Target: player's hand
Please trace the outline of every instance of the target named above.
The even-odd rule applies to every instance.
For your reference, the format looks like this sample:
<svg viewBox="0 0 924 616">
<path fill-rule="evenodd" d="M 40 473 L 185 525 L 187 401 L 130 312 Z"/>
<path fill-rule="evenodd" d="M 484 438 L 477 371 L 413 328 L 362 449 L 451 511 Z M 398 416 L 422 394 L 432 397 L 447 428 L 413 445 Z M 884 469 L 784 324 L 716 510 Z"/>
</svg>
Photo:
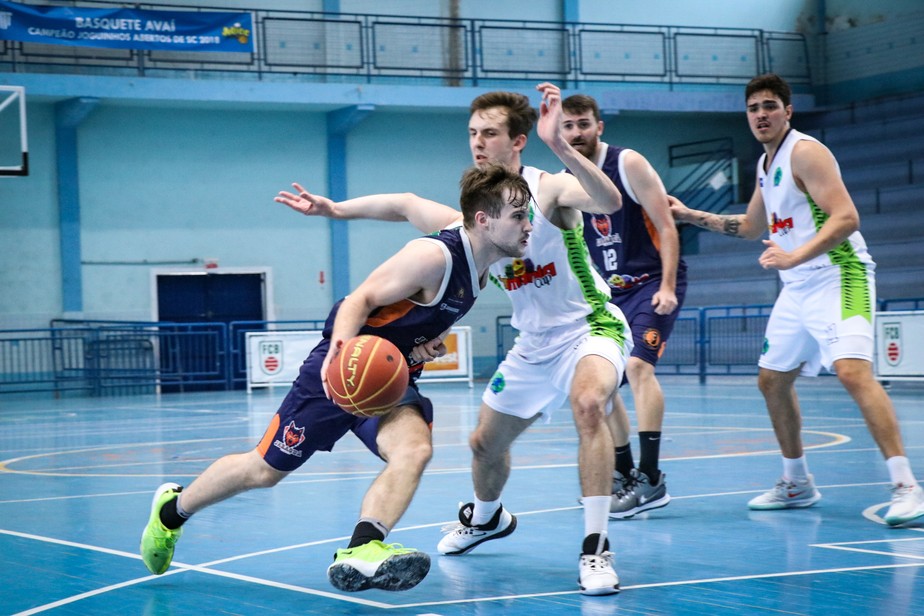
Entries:
<svg viewBox="0 0 924 616">
<path fill-rule="evenodd" d="M 431 361 L 443 356 L 447 353 L 447 349 L 441 337 L 422 343 L 414 347 L 409 354 L 409 359 L 412 366 L 420 363 Z"/>
<path fill-rule="evenodd" d="M 292 183 L 297 194 L 286 191 L 280 191 L 274 199 L 277 202 L 286 205 L 292 209 L 305 215 L 314 216 L 322 216 L 330 218 L 334 218 L 334 202 L 328 198 L 310 193 L 297 183 Z"/>
<path fill-rule="evenodd" d="M 539 111 L 539 120 L 537 126 L 537 133 L 544 142 L 550 145 L 563 139 L 561 132 L 562 109 L 561 104 L 561 92 L 559 87 L 547 82 L 537 84 L 536 89 L 542 93 L 542 98 Z"/>
<path fill-rule="evenodd" d="M 331 362 L 339 355 L 344 342 L 343 340 L 337 340 L 336 342 L 332 340 L 330 348 L 321 366 L 321 384 L 326 397 L 331 400 L 331 396 L 329 392 L 327 374 Z"/>
<path fill-rule="evenodd" d="M 767 247 L 758 259 L 759 264 L 765 269 L 787 270 L 798 265 L 797 258 L 791 253 L 784 250 L 771 240 L 763 240 L 763 244 Z"/>
<path fill-rule="evenodd" d="M 674 292 L 661 289 L 652 296 L 651 304 L 653 307 L 656 314 L 665 315 L 672 313 L 678 307 L 678 301 Z"/>
<path fill-rule="evenodd" d="M 670 211 L 674 219 L 679 222 L 684 222 L 689 220 L 692 210 L 687 207 L 682 201 L 671 195 L 667 195 Z"/>
</svg>

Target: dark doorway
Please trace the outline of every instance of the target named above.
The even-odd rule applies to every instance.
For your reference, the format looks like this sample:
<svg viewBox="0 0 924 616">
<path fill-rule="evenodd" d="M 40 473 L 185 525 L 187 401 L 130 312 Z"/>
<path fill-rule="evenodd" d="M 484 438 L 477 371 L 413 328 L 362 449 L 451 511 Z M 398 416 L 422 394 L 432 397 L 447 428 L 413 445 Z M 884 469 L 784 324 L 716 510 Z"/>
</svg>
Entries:
<svg viewBox="0 0 924 616">
<path fill-rule="evenodd" d="M 191 273 L 158 274 L 156 279 L 158 316 L 160 322 L 208 324 L 215 323 L 229 324 L 234 321 L 265 321 L 265 273 L 229 273 L 195 272 Z M 161 365 L 163 374 L 177 376 L 162 383 L 162 392 L 219 390 L 227 388 L 227 374 L 231 361 L 226 339 L 219 339 L 216 329 L 204 325 L 190 330 L 178 326 L 174 335 L 163 337 L 161 345 Z M 260 325 L 249 329 L 263 329 Z"/>
</svg>

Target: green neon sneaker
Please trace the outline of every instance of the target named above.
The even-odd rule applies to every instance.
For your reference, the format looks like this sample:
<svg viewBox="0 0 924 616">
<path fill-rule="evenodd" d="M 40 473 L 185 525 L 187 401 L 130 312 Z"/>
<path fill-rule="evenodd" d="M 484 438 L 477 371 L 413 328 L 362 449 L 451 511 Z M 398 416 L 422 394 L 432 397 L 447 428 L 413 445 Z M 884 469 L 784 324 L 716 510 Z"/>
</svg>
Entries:
<svg viewBox="0 0 924 616">
<path fill-rule="evenodd" d="M 341 591 L 354 592 L 374 588 L 391 591 L 403 591 L 413 588 L 426 576 L 430 568 L 430 557 L 425 553 L 396 544 L 386 544 L 378 540 L 357 547 L 337 550 L 334 562 L 328 569 L 328 577 L 333 586 Z"/>
<path fill-rule="evenodd" d="M 182 487 L 175 483 L 164 483 L 156 491 L 153 498 L 150 517 L 141 539 L 140 550 L 144 563 L 149 571 L 157 575 L 163 574 L 169 567 L 173 558 L 175 545 L 182 533 L 182 527 L 172 530 L 165 527 L 160 520 L 160 513 L 164 504 L 177 497 Z"/>
</svg>

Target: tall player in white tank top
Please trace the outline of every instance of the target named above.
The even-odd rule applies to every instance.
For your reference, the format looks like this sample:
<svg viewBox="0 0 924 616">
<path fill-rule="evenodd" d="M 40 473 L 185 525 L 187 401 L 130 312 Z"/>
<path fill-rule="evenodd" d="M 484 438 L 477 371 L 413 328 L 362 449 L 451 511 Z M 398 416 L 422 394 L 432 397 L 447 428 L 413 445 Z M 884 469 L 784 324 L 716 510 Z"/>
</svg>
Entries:
<svg viewBox="0 0 924 616">
<path fill-rule="evenodd" d="M 924 492 L 914 477 L 905 453 L 892 402 L 872 372 L 875 295 L 875 267 L 859 229 L 859 215 L 841 178 L 839 168 L 833 154 L 817 140 L 791 128 L 791 90 L 786 82 L 772 73 L 754 78 L 746 88 L 747 115 L 751 131 L 766 151 L 758 162 L 757 184 L 745 215 L 718 215 L 689 209 L 673 197 L 670 205 L 675 218 L 709 230 L 754 240 L 769 231 L 759 262 L 764 268 L 777 270 L 784 285 L 771 313 L 759 365 L 759 382 L 783 457 L 783 475 L 774 488 L 749 502 L 749 508 L 761 510 L 808 507 L 822 499 L 807 466 L 801 436 L 801 413 L 794 385 L 799 374 L 816 376 L 822 366 L 833 371 L 859 407 L 887 465 L 893 485 L 891 504 L 883 519 L 891 526 L 904 525 L 924 517 Z"/>
</svg>

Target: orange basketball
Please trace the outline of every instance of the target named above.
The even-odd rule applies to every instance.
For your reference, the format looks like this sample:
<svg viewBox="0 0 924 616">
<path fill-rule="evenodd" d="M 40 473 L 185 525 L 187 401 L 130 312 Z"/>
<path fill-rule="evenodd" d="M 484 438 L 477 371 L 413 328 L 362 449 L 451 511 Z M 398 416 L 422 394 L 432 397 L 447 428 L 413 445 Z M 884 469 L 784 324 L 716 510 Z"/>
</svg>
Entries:
<svg viewBox="0 0 924 616">
<path fill-rule="evenodd" d="M 360 335 L 344 343 L 339 355 L 330 363 L 327 375 L 328 390 L 333 401 L 344 410 L 357 416 L 370 417 L 386 414 L 403 396 L 409 383 L 408 367 L 404 358 L 396 346 L 386 339 L 371 335 Z"/>
</svg>

